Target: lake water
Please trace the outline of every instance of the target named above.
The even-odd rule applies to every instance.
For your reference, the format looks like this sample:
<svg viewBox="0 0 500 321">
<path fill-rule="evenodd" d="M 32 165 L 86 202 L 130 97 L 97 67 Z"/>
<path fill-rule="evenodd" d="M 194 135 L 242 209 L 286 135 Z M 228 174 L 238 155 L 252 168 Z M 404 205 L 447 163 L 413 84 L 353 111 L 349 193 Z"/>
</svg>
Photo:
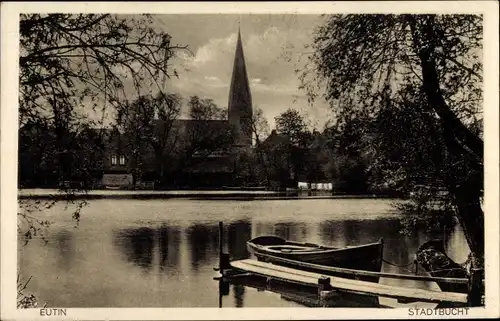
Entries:
<svg viewBox="0 0 500 321">
<path fill-rule="evenodd" d="M 372 199 L 267 200 L 237 201 L 172 199 L 166 200 L 104 200 L 92 200 L 83 210 L 78 228 L 71 218 L 71 208 L 65 209 L 63 204 L 59 204 L 39 214 L 41 218 L 54 222 L 46 232 L 47 244 L 36 237 L 24 246 L 21 240 L 18 247 L 18 265 L 23 278 L 33 277 L 26 291 L 35 294 L 41 303 L 46 303 L 48 307 L 219 307 L 219 283 L 212 278 L 218 274 L 212 268 L 218 265 L 218 221 L 224 221 L 227 248 L 233 259 L 248 258 L 245 242 L 258 235 L 271 234 L 294 240 L 312 242 L 335 246 L 353 245 L 376 241 L 381 237 L 385 238 L 384 259 L 399 265 L 410 264 L 419 245 L 432 238 L 420 231 L 408 237 L 400 234 L 399 215 L 391 205 L 394 200 Z M 260 291 L 250 287 L 232 286 L 228 295 L 222 298 L 222 307 L 296 307 L 302 305 L 282 298 L 279 294 Z M 460 263 L 467 258 L 468 247 L 461 231 L 457 227 L 446 235 L 447 253 Z M 380 279 L 381 283 L 438 290 L 437 284 L 399 280 Z M 384 263 L 383 272 L 411 273 L 415 266 L 400 268 Z"/>
</svg>

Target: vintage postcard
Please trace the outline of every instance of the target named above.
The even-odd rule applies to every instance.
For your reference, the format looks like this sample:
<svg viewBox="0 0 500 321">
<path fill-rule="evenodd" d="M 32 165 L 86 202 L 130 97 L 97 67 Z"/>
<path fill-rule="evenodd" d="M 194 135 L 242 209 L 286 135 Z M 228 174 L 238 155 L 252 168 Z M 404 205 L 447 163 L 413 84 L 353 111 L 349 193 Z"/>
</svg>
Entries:
<svg viewBox="0 0 500 321">
<path fill-rule="evenodd" d="M 499 317 L 499 100 L 498 3 L 494 1 L 330 2 L 121 2 L 1 3 L 1 76 L 1 320 L 319 319 L 454 318 Z"/>
</svg>

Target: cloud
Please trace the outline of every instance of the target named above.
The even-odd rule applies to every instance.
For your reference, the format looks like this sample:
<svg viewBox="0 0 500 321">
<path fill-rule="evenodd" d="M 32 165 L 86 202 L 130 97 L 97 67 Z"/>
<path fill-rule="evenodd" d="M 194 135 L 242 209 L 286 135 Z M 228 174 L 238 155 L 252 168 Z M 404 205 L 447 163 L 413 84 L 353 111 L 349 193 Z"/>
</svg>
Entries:
<svg viewBox="0 0 500 321">
<path fill-rule="evenodd" d="M 282 57 L 285 51 L 293 57 L 300 55 L 303 46 L 310 41 L 310 33 L 306 30 L 296 30 L 280 28 L 274 26 L 257 33 L 246 33 L 242 30 L 243 47 L 252 94 L 253 105 L 261 108 L 269 119 L 270 123 L 274 123 L 273 118 L 288 108 L 304 109 L 308 108 L 305 94 L 298 89 L 300 82 L 294 70 L 301 67 L 294 63 L 297 59 L 287 60 Z M 192 95 L 213 99 L 220 106 L 226 108 L 237 37 L 237 33 L 235 32 L 223 37 L 208 39 L 205 43 L 199 46 L 193 55 L 178 55 L 176 59 L 177 63 L 186 69 L 180 72 L 179 79 L 173 79 L 171 83 L 172 89 L 187 98 Z M 319 104 L 314 108 L 325 108 L 325 104 Z M 324 121 L 324 113 L 320 113 L 320 120 Z"/>
</svg>

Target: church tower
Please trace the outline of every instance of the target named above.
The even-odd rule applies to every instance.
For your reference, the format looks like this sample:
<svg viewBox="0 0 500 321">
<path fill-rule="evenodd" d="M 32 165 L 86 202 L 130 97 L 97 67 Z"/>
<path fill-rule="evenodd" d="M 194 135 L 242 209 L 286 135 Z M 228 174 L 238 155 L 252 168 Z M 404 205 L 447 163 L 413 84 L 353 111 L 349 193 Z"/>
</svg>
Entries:
<svg viewBox="0 0 500 321">
<path fill-rule="evenodd" d="M 236 136 L 235 145 L 243 147 L 250 147 L 252 144 L 252 128 L 251 124 L 252 118 L 252 101 L 249 83 L 244 56 L 240 30 L 238 28 L 238 37 L 236 47 L 231 81 L 229 94 L 228 107 L 228 121 L 236 129 Z"/>
</svg>

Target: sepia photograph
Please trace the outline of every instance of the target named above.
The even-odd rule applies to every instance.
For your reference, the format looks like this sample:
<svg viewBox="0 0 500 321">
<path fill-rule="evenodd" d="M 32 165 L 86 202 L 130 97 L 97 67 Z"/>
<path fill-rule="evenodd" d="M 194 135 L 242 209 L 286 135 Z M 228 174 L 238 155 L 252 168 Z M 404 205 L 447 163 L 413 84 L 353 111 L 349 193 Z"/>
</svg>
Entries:
<svg viewBox="0 0 500 321">
<path fill-rule="evenodd" d="M 275 317 L 306 318 L 318 315 L 345 317 L 361 316 L 384 317 L 384 311 L 399 311 L 402 318 L 437 317 L 498 316 L 498 3 L 478 0 L 475 7 L 456 1 L 454 13 L 441 10 L 405 11 L 402 5 L 382 12 L 375 3 L 362 2 L 321 4 L 253 4 L 254 11 L 240 3 L 186 3 L 185 11 L 166 3 L 88 3 L 83 7 L 9 5 L 9 25 L 2 23 L 2 34 L 10 37 L 2 42 L 2 295 L 2 319 L 87 319 L 110 319 L 181 318 L 177 308 L 213 308 L 189 318 L 241 318 L 244 308 L 270 309 Z M 161 314 L 126 314 L 130 311 L 163 309 Z M 113 308 L 122 313 L 94 314 L 100 308 Z M 265 317 L 256 309 L 251 310 L 255 319 Z M 230 316 L 216 311 L 233 311 Z"/>
</svg>

